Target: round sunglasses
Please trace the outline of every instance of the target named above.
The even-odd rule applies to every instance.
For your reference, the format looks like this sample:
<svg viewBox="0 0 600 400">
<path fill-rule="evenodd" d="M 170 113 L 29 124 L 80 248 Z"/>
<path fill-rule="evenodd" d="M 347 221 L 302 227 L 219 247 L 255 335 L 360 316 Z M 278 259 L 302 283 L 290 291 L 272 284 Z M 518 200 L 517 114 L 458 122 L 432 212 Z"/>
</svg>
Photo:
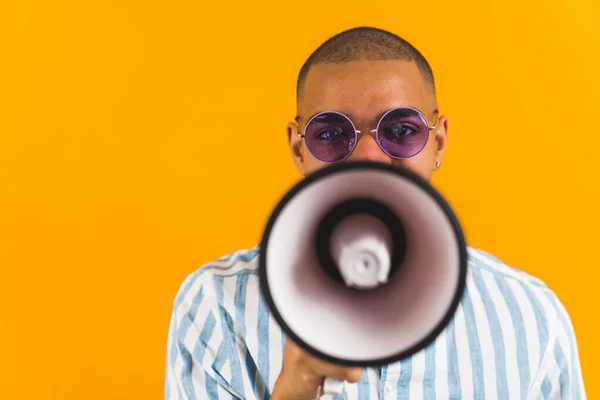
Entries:
<svg viewBox="0 0 600 400">
<path fill-rule="evenodd" d="M 301 134 L 297 116 L 295 120 L 298 131 L 298 136 L 304 139 L 306 147 L 312 156 L 321 161 L 330 163 L 342 161 L 349 157 L 356 147 L 358 140 L 358 135 L 364 133 L 356 129 L 354 124 L 349 117 L 339 112 L 333 111 L 325 111 L 313 115 L 307 122 L 303 133 Z M 429 133 L 436 128 L 436 125 L 430 127 L 426 118 L 419 110 L 409 107 L 400 107 L 386 111 L 379 120 L 376 128 L 368 132 L 376 134 L 376 141 L 382 151 L 392 158 L 399 159 L 414 157 L 424 148 L 429 139 Z"/>
</svg>

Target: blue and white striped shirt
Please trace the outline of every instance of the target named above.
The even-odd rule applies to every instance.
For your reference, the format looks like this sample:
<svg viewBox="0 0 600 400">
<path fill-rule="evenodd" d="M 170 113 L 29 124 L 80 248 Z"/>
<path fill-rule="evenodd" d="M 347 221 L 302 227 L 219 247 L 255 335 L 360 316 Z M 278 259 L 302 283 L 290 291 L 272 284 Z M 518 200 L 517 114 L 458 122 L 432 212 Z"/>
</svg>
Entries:
<svg viewBox="0 0 600 400">
<path fill-rule="evenodd" d="M 450 323 L 431 345 L 413 356 L 400 362 L 378 368 L 365 368 L 361 381 L 347 387 L 347 399 L 484 399 L 489 400 L 586 399 L 576 339 L 570 317 L 556 295 L 540 280 L 505 264 L 488 253 L 469 247 L 469 266 L 467 287 L 459 307 Z M 181 285 L 175 299 L 168 336 L 165 385 L 165 399 L 268 399 L 282 366 L 285 335 L 272 317 L 259 288 L 258 247 L 237 251 L 202 267 L 188 276 Z"/>
</svg>

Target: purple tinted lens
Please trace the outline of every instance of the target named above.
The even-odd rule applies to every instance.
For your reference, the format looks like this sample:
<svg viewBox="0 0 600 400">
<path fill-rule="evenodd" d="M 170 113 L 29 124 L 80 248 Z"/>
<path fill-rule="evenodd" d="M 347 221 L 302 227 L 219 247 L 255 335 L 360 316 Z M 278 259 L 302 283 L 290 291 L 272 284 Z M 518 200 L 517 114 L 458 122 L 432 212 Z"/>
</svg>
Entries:
<svg viewBox="0 0 600 400">
<path fill-rule="evenodd" d="M 427 122 L 421 114 L 415 110 L 410 109 L 400 108 L 387 113 L 380 122 L 377 132 L 378 141 L 381 147 L 389 156 L 397 158 L 408 158 L 414 156 L 422 150 L 428 141 L 429 135 L 429 130 Z"/>
<path fill-rule="evenodd" d="M 326 112 L 317 115 L 310 120 L 305 130 L 305 140 L 307 148 L 314 157 L 325 162 L 336 162 L 345 159 L 353 150 L 356 144 L 356 134 L 355 129 L 351 121 L 346 117 L 341 114 L 333 112 Z"/>
</svg>

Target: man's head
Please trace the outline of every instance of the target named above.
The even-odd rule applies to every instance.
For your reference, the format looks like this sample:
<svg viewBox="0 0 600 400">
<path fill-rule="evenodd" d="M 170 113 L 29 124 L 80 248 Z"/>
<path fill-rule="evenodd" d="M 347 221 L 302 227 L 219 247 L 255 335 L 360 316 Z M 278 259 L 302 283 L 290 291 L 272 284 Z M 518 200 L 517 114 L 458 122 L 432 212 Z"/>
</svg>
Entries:
<svg viewBox="0 0 600 400">
<path fill-rule="evenodd" d="M 352 153 L 343 161 L 368 160 L 398 164 L 409 168 L 429 181 L 438 161 L 442 161 L 447 135 L 447 117 L 438 115 L 438 110 L 434 78 L 428 62 L 412 45 L 395 35 L 376 28 L 362 27 L 348 30 L 329 39 L 313 52 L 300 71 L 297 89 L 297 122 L 290 122 L 287 127 L 288 138 L 295 164 L 302 175 L 306 175 L 329 164 L 315 157 L 316 151 L 307 149 L 306 143 L 316 146 L 330 155 L 334 153 L 340 158 L 339 150 Z M 388 111 L 398 107 L 409 107 L 420 111 L 427 121 L 420 123 L 418 114 L 389 114 L 382 122 L 378 137 L 375 131 L 382 116 Z M 331 114 L 306 128 L 311 117 L 325 111 L 334 111 L 349 118 L 354 127 Z M 361 132 L 354 141 L 354 129 Z M 419 136 L 414 136 L 419 127 L 423 128 Z M 393 146 L 397 151 L 384 151 L 381 147 L 388 150 Z M 387 154 L 395 154 L 403 158 L 393 157 Z M 384 143 L 379 147 L 377 139 Z"/>
</svg>

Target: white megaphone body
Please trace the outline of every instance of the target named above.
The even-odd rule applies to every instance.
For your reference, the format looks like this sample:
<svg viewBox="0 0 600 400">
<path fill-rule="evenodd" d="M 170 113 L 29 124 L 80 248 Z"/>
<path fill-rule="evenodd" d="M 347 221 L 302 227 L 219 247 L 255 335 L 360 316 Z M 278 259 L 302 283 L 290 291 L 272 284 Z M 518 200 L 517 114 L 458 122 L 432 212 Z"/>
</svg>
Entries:
<svg viewBox="0 0 600 400">
<path fill-rule="evenodd" d="M 410 356 L 432 342 L 452 318 L 464 291 L 467 268 L 467 247 L 461 227 L 450 206 L 430 184 L 411 171 L 394 165 L 361 161 L 334 164 L 309 175 L 292 188 L 279 202 L 269 219 L 262 239 L 259 263 L 261 288 L 273 316 L 289 338 L 311 355 L 339 365 L 364 367 L 386 365 Z M 345 383 L 328 377 L 322 388 L 322 393 L 334 395 L 342 392 Z"/>
</svg>

